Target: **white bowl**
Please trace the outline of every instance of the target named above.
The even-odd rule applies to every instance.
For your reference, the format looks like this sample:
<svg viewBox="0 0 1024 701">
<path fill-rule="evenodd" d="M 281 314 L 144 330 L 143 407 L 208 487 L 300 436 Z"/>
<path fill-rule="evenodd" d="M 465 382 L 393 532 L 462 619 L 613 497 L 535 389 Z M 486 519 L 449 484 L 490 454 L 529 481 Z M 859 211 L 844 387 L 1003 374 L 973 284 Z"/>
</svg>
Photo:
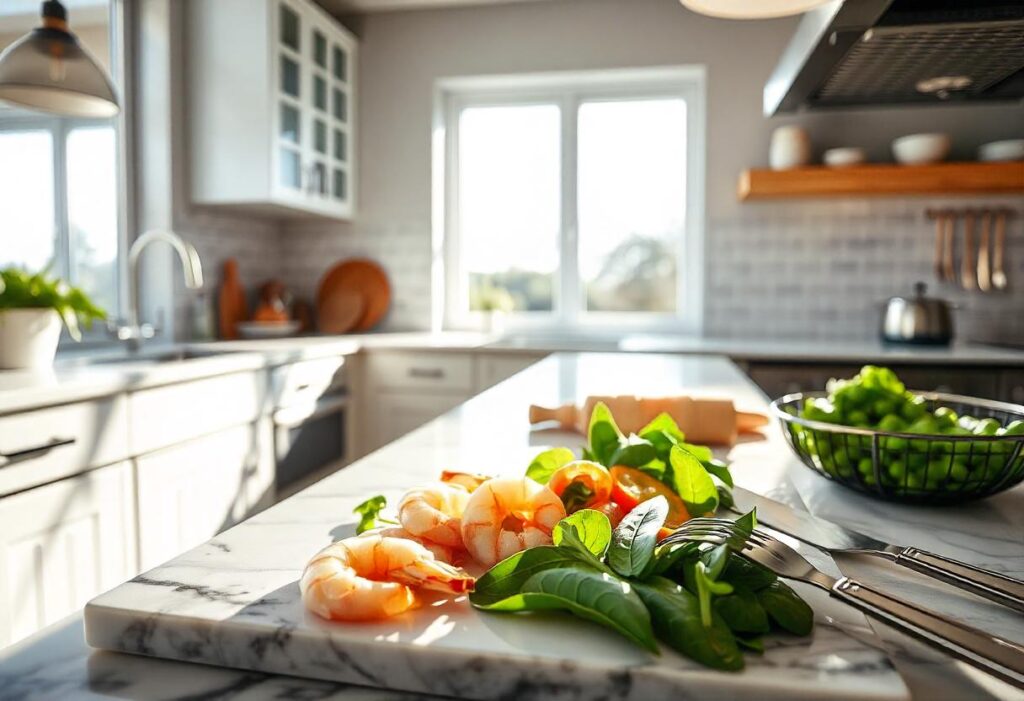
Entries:
<svg viewBox="0 0 1024 701">
<path fill-rule="evenodd" d="M 1024 139 L 1010 139 L 987 143 L 979 147 L 979 160 L 990 162 L 1000 162 L 1024 160 Z"/>
<path fill-rule="evenodd" d="M 866 160 L 866 154 L 863 148 L 857 147 L 840 147 L 826 150 L 823 155 L 823 163 L 828 166 L 833 167 L 842 167 L 863 164 Z"/>
<path fill-rule="evenodd" d="M 908 165 L 922 165 L 936 163 L 943 161 L 949 153 L 951 146 L 951 140 L 948 134 L 937 133 L 907 135 L 894 140 L 892 144 L 892 149 L 897 162 Z"/>
<path fill-rule="evenodd" d="M 276 338 L 289 336 L 295 334 L 301 326 L 301 323 L 297 321 L 285 321 L 283 322 L 241 322 L 237 324 L 237 329 L 242 338 L 255 339 Z"/>
</svg>

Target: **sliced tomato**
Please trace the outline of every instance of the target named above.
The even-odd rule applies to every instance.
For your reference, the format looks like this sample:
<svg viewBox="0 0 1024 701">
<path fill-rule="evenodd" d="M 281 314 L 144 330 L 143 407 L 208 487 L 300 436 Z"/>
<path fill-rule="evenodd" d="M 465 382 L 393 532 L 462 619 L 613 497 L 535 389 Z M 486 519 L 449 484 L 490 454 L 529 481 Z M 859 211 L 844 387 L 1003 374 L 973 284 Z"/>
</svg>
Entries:
<svg viewBox="0 0 1024 701">
<path fill-rule="evenodd" d="M 670 528 L 676 528 L 690 518 L 685 506 L 679 496 L 669 487 L 659 480 L 637 469 L 623 466 L 613 466 L 610 471 L 613 484 L 611 498 L 627 513 L 642 502 L 660 495 L 665 497 L 669 505 L 669 514 L 664 525 Z"/>
<path fill-rule="evenodd" d="M 608 518 L 613 529 L 616 527 L 626 513 L 620 505 L 614 501 L 607 501 L 601 504 L 592 505 L 588 508 L 603 512 Z"/>
<path fill-rule="evenodd" d="M 609 501 L 612 489 L 612 479 L 607 469 L 599 463 L 583 460 L 578 460 L 566 464 L 553 473 L 547 486 L 561 498 L 569 513 Z"/>
</svg>

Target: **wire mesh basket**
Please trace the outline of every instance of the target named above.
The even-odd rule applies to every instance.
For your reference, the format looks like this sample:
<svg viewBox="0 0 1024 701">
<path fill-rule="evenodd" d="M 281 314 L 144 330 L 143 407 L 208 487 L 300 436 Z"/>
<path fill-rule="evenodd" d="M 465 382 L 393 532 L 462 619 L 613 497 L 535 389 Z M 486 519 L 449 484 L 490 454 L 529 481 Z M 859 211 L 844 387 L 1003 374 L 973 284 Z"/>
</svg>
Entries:
<svg viewBox="0 0 1024 701">
<path fill-rule="evenodd" d="M 1024 480 L 1024 435 L 1005 436 L 922 434 L 882 431 L 809 420 L 800 416 L 806 400 L 827 397 L 825 391 L 786 395 L 771 404 L 772 412 L 780 421 L 787 441 L 806 466 L 827 478 L 864 493 L 887 500 L 923 504 L 952 504 L 985 497 L 1007 489 Z M 993 418 L 1004 426 L 1012 421 L 1024 419 L 1024 406 L 942 393 L 913 392 L 925 399 L 929 412 L 944 406 L 961 415 L 970 415 L 980 419 Z"/>
</svg>

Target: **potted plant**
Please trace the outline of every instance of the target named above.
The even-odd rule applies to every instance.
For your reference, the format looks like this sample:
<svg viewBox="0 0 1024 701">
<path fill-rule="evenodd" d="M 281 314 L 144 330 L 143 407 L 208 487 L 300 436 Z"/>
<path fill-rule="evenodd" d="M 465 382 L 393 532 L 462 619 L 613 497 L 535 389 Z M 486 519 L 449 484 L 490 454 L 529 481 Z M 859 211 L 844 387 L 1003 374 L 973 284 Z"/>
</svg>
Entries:
<svg viewBox="0 0 1024 701">
<path fill-rule="evenodd" d="M 94 304 L 85 293 L 61 280 L 48 277 L 43 272 L 32 274 L 17 268 L 11 267 L 0 271 L 0 368 L 7 369 L 43 368 L 52 364 L 60 334 L 61 321 L 76 341 L 81 340 L 79 322 L 91 326 L 92 320 L 105 318 L 105 312 Z"/>
<path fill-rule="evenodd" d="M 481 330 L 487 333 L 502 333 L 504 329 L 504 323 L 505 315 L 515 309 L 515 301 L 511 294 L 504 288 L 491 285 L 486 285 L 479 288 L 476 292 L 475 299 L 471 300 L 471 308 L 483 312 L 483 325 Z"/>
</svg>

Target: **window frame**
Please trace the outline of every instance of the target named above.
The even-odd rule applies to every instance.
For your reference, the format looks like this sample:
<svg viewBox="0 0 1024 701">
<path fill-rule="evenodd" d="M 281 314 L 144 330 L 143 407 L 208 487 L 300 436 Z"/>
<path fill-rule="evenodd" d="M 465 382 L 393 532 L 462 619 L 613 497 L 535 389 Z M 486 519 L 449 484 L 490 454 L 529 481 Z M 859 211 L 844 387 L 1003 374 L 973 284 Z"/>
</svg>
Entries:
<svg viewBox="0 0 1024 701">
<path fill-rule="evenodd" d="M 108 25 L 111 73 L 121 98 L 121 110 L 117 116 L 110 118 L 92 118 L 64 117 L 46 113 L 0 107 L 0 132 L 33 131 L 49 131 L 53 144 L 54 225 L 56 230 L 55 263 L 50 273 L 75 284 L 70 275 L 75 254 L 72 248 L 68 201 L 67 160 L 67 138 L 74 129 L 110 127 L 114 129 L 116 172 L 117 245 L 116 274 L 116 299 L 114 308 L 108 309 L 108 318 L 112 320 L 123 317 L 127 300 L 127 255 L 129 240 L 128 233 L 133 215 L 129 166 L 131 162 L 132 142 L 129 132 L 129 120 L 131 116 L 131 66 L 128 55 L 129 43 L 126 31 L 130 20 L 130 11 L 125 0 L 109 0 Z M 91 329 L 83 328 L 81 346 L 106 345 L 117 343 L 106 332 L 103 323 L 99 321 Z M 72 342 L 66 330 L 62 328 L 60 348 Z"/>
<path fill-rule="evenodd" d="M 435 90 L 433 146 L 433 329 L 487 329 L 487 313 L 465 310 L 467 291 L 459 260 L 461 253 L 458 214 L 458 154 L 460 113 L 468 107 L 556 104 L 560 109 L 561 221 L 559 236 L 560 267 L 556 270 L 553 312 L 508 313 L 505 325 L 510 331 L 569 331 L 581 335 L 594 335 L 626 329 L 632 332 L 657 331 L 700 333 L 703 322 L 703 282 L 706 74 L 704 66 L 674 66 L 666 67 L 450 78 L 439 80 Z M 676 311 L 672 313 L 587 311 L 583 306 L 583 285 L 578 268 L 577 147 L 579 106 L 585 102 L 656 99 L 681 98 L 686 102 L 686 180 L 684 234 L 677 243 Z"/>
</svg>

